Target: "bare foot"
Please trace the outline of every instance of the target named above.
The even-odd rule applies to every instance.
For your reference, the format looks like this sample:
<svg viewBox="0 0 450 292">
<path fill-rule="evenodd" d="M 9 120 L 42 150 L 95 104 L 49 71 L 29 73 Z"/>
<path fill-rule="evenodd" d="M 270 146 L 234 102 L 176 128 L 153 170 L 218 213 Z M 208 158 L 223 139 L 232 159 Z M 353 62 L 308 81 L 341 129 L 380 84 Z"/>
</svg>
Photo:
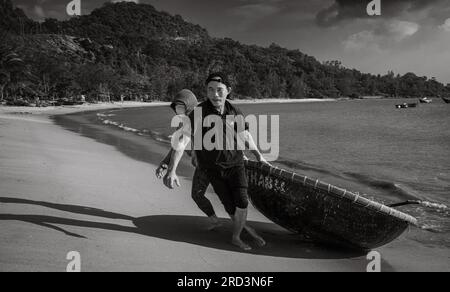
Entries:
<svg viewBox="0 0 450 292">
<path fill-rule="evenodd" d="M 245 251 L 251 251 L 252 249 L 248 244 L 244 243 L 241 239 L 235 238 L 232 239 L 232 244 L 239 247 L 240 248 Z"/>
<path fill-rule="evenodd" d="M 266 244 L 265 240 L 260 236 L 258 234 L 254 229 L 248 226 L 245 227 L 246 230 L 255 241 L 259 248 L 260 247 L 264 247 Z"/>
<path fill-rule="evenodd" d="M 256 243 L 259 246 L 257 247 L 262 247 L 266 246 L 266 242 L 265 241 L 262 237 L 258 236 L 254 237 L 254 239 Z"/>
<path fill-rule="evenodd" d="M 216 218 L 210 218 L 209 221 L 210 221 L 209 223 L 209 227 L 207 229 L 208 231 L 212 231 L 222 226 L 222 223 Z"/>
</svg>

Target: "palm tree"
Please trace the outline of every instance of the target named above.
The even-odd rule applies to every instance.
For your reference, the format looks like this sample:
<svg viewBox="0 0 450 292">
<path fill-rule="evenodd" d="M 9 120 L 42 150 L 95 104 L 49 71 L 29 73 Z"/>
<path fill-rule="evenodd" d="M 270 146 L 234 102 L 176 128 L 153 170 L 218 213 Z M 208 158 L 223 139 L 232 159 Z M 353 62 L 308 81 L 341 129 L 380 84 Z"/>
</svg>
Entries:
<svg viewBox="0 0 450 292">
<path fill-rule="evenodd" d="M 3 49 L 0 52 L 0 101 L 4 101 L 4 90 L 7 85 L 11 83 L 12 80 L 17 79 L 18 75 L 24 70 L 24 62 L 16 53 Z"/>
<path fill-rule="evenodd" d="M 0 101 L 1 103 L 4 99 L 4 89 L 6 85 L 9 82 L 10 78 L 9 72 L 2 70 L 0 72 Z"/>
<path fill-rule="evenodd" d="M 10 75 L 8 71 L 3 67 L 5 67 L 4 64 L 5 50 L 2 45 L 2 48 L 0 48 L 0 101 L 1 103 L 4 99 L 4 89 L 6 85 L 9 81 Z"/>
</svg>

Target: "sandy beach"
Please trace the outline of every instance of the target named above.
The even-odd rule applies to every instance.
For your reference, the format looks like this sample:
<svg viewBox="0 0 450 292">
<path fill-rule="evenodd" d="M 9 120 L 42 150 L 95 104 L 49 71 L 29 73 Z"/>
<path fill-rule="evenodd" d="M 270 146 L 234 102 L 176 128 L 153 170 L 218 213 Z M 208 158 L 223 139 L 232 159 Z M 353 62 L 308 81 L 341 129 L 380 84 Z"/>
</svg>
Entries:
<svg viewBox="0 0 450 292">
<path fill-rule="evenodd" d="M 81 271 L 128 271 L 229 272 L 252 271 L 266 272 L 337 271 L 352 271 L 365 272 L 369 261 L 364 254 L 324 247 L 302 242 L 295 236 L 273 224 L 253 208 L 249 209 L 249 222 L 266 238 L 268 245 L 263 248 L 256 248 L 250 253 L 242 252 L 229 243 L 231 227 L 224 218 L 224 227 L 212 232 L 206 230 L 207 222 L 190 197 L 190 179 L 182 179 L 182 187 L 172 191 L 168 190 L 155 177 L 156 164 L 135 159 L 115 147 L 65 129 L 54 123 L 50 116 L 86 111 L 138 106 L 143 104 L 115 104 L 93 106 L 37 109 L 0 107 L 0 240 L 0 271 L 49 271 L 64 272 L 69 261 L 65 258 L 71 250 L 81 253 Z M 434 247 L 423 247 L 402 237 L 389 245 L 377 250 L 382 256 L 382 271 L 450 271 L 448 250 Z M 211 192 L 210 196 L 220 218 L 226 217 L 218 200 Z M 153 154 L 163 153 L 167 149 L 148 143 Z M 123 133 L 125 139 L 131 137 L 133 133 Z M 165 104 L 145 104 L 151 106 Z"/>
</svg>

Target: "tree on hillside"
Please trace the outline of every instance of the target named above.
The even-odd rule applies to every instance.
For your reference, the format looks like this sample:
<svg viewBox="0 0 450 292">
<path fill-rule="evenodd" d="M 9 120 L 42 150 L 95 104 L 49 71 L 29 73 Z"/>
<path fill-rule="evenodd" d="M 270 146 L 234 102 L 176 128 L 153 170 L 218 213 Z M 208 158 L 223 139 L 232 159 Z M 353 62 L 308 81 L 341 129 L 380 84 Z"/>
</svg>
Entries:
<svg viewBox="0 0 450 292">
<path fill-rule="evenodd" d="M 10 51 L 4 48 L 0 54 L 0 81 L 1 97 L 3 101 L 5 89 L 8 89 L 14 100 L 19 92 L 19 90 L 23 85 L 23 81 L 26 81 L 25 75 L 26 71 L 25 63 L 19 55 L 14 52 Z"/>
<path fill-rule="evenodd" d="M 295 99 L 301 99 L 306 97 L 306 90 L 307 92 L 306 86 L 303 79 L 295 75 L 293 77 L 288 80 L 288 84 L 287 91 L 289 97 Z"/>
<path fill-rule="evenodd" d="M 0 102 L 4 100 L 4 89 L 6 85 L 7 85 L 10 80 L 10 76 L 8 72 L 4 70 L 0 70 Z"/>
<path fill-rule="evenodd" d="M 110 101 L 113 90 L 119 83 L 118 77 L 113 69 L 105 65 L 99 64 L 85 64 L 78 67 L 75 74 L 74 78 L 76 82 L 82 89 L 82 93 L 88 96 L 88 99 L 95 101 Z"/>
<path fill-rule="evenodd" d="M 429 80 L 427 85 L 425 86 L 424 91 L 425 91 L 427 96 L 441 96 L 445 90 L 444 86 L 441 83 L 437 82 L 436 78 L 433 77 L 431 80 Z"/>
<path fill-rule="evenodd" d="M 448 97 L 450 97 L 450 82 L 449 85 L 448 83 L 444 89 L 444 93 L 443 94 Z"/>
</svg>

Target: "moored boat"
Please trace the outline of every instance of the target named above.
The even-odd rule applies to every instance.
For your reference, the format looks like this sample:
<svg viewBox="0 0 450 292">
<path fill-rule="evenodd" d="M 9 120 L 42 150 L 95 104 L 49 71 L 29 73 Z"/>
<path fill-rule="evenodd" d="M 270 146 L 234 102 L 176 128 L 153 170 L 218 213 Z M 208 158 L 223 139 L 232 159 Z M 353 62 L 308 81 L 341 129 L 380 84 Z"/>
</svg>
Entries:
<svg viewBox="0 0 450 292">
<path fill-rule="evenodd" d="M 376 248 L 391 242 L 399 236 L 411 225 L 417 225 L 417 220 L 411 216 L 384 205 L 367 199 L 359 195 L 320 181 L 277 168 L 270 167 L 253 161 L 247 161 L 246 166 L 249 183 L 249 196 L 252 203 L 261 213 L 275 223 L 288 230 L 314 241 L 365 250 Z"/>
<path fill-rule="evenodd" d="M 429 98 L 426 97 L 419 99 L 420 104 L 421 103 L 428 104 L 432 102 L 432 99 L 427 99 Z"/>
<path fill-rule="evenodd" d="M 450 98 L 448 98 L 442 97 L 443 101 L 448 104 L 450 104 Z"/>
<path fill-rule="evenodd" d="M 400 109 L 411 108 L 416 108 L 418 105 L 418 103 L 402 103 L 404 104 L 400 104 L 396 105 L 396 108 Z"/>
</svg>

